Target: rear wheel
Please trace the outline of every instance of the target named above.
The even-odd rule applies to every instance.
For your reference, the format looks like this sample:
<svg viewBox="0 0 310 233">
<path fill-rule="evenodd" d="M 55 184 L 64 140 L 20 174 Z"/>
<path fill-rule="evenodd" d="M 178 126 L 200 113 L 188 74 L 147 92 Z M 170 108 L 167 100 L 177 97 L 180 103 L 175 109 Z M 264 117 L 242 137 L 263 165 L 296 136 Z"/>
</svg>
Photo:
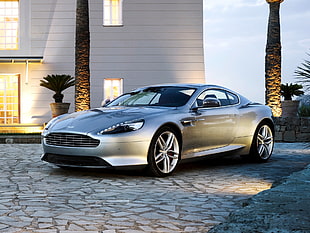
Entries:
<svg viewBox="0 0 310 233">
<path fill-rule="evenodd" d="M 273 151 L 274 143 L 274 137 L 272 128 L 270 124 L 262 122 L 258 127 L 255 133 L 251 147 L 250 154 L 252 158 L 256 161 L 261 162 L 265 162 L 270 158 Z"/>
<path fill-rule="evenodd" d="M 164 127 L 157 131 L 157 132 L 154 136 L 151 142 L 148 154 L 148 170 L 151 175 L 159 177 L 163 177 L 171 174 L 175 169 L 179 161 L 180 157 L 180 146 L 179 140 L 175 131 L 169 127 Z"/>
</svg>

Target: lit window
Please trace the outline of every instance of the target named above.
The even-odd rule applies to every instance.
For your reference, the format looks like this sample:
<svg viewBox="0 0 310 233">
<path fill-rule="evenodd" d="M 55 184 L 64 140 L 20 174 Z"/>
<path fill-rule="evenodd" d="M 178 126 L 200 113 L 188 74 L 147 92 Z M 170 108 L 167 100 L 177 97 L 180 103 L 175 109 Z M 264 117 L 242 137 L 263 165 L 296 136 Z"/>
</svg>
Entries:
<svg viewBox="0 0 310 233">
<path fill-rule="evenodd" d="M 18 34 L 19 14 L 19 1 L 17 0 L 0 0 L 0 50 L 17 50 L 18 48 Z"/>
<path fill-rule="evenodd" d="M 14 124 L 19 123 L 19 75 L 0 75 L 0 124 Z"/>
<path fill-rule="evenodd" d="M 104 8 L 103 11 L 104 20 L 103 25 L 106 26 L 121 26 L 123 22 L 122 21 L 122 0 L 103 0 L 104 3 L 103 8 Z"/>
<path fill-rule="evenodd" d="M 104 99 L 105 103 L 101 104 L 103 105 L 108 102 L 114 99 L 122 94 L 123 90 L 123 80 L 121 79 L 104 79 Z"/>
</svg>

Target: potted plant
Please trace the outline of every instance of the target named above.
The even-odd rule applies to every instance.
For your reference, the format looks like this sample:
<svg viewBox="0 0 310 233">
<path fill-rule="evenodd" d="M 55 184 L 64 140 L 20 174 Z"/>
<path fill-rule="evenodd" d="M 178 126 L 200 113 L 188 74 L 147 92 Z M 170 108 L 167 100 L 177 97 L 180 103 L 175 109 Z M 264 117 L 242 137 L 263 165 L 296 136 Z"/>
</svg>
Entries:
<svg viewBox="0 0 310 233">
<path fill-rule="evenodd" d="M 50 105 L 52 113 L 52 116 L 55 117 L 62 114 L 67 113 L 70 105 L 70 103 L 63 103 L 63 99 L 64 95 L 61 92 L 68 88 L 75 85 L 75 81 L 73 76 L 68 75 L 62 74 L 64 75 L 57 75 L 51 74 L 53 75 L 48 75 L 41 80 L 40 81 L 40 86 L 42 86 L 46 88 L 55 92 L 53 96 L 55 103 L 51 103 Z"/>
<path fill-rule="evenodd" d="M 284 98 L 284 101 L 282 101 L 282 117 L 293 117 L 297 116 L 299 104 L 299 100 L 292 100 L 292 97 L 297 96 L 303 95 L 305 93 L 301 90 L 303 87 L 303 86 L 298 84 L 294 84 L 290 83 L 291 84 L 285 83 L 287 84 L 281 84 L 281 94 Z"/>
</svg>

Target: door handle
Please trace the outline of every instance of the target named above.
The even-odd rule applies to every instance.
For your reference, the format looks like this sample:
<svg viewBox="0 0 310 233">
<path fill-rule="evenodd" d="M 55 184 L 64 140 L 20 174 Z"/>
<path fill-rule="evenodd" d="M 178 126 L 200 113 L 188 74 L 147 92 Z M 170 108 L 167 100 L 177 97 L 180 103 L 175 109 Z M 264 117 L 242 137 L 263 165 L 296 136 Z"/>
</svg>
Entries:
<svg viewBox="0 0 310 233">
<path fill-rule="evenodd" d="M 194 124 L 192 123 L 199 121 L 204 121 L 204 119 L 183 119 L 182 121 L 181 119 L 181 124 L 184 126 L 193 126 Z"/>
</svg>

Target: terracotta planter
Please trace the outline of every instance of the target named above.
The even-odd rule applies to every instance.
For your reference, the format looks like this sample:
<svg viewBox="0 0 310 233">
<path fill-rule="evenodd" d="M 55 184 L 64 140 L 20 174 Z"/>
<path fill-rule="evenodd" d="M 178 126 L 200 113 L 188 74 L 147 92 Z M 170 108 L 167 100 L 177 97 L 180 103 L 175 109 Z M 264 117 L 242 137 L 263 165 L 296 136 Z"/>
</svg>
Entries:
<svg viewBox="0 0 310 233">
<path fill-rule="evenodd" d="M 286 100 L 281 102 L 282 106 L 282 117 L 294 117 L 298 116 L 298 112 L 299 102 L 301 101 L 297 100 Z"/>
<path fill-rule="evenodd" d="M 52 116 L 53 118 L 63 114 L 68 113 L 69 107 L 70 107 L 70 103 L 51 103 L 50 105 L 52 113 Z"/>
</svg>

